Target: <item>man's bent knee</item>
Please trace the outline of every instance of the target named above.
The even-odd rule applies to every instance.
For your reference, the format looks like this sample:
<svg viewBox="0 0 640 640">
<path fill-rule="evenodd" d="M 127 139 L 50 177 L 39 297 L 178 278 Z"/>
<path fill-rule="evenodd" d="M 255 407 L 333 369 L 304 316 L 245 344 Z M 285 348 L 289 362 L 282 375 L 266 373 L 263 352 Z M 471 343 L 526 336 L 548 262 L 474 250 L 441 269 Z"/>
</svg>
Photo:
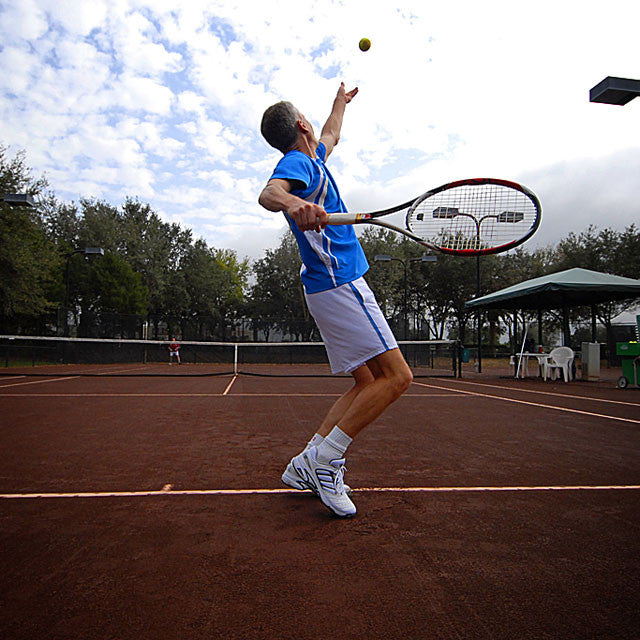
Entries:
<svg viewBox="0 0 640 640">
<path fill-rule="evenodd" d="M 413 375 L 399 349 L 394 349 L 384 353 L 373 359 L 372 366 L 376 369 L 386 378 L 391 388 L 396 399 L 402 395 L 410 386 L 413 380 Z"/>
<path fill-rule="evenodd" d="M 413 381 L 413 375 L 411 371 L 407 365 L 403 370 L 399 371 L 391 378 L 391 382 L 395 392 L 398 397 L 407 391 L 411 385 Z"/>
</svg>

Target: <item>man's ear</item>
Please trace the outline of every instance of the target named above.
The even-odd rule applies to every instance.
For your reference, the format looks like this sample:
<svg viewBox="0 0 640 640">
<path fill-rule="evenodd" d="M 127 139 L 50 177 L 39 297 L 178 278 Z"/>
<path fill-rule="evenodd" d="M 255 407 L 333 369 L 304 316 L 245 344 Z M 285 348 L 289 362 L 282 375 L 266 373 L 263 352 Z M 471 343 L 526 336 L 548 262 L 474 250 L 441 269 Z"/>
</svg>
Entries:
<svg viewBox="0 0 640 640">
<path fill-rule="evenodd" d="M 296 125 L 300 131 L 304 134 L 305 134 L 309 132 L 309 128 L 308 127 L 304 121 L 300 119 L 298 119 L 296 123 Z"/>
</svg>

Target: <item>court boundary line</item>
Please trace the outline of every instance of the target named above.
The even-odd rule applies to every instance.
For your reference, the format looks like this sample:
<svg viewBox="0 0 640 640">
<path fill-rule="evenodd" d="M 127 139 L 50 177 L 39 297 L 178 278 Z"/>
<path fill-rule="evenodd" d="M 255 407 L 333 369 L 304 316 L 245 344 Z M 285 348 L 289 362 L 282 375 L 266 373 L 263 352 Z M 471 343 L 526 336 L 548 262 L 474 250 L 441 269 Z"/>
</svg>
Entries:
<svg viewBox="0 0 640 640">
<path fill-rule="evenodd" d="M 498 400 L 542 408 L 588 416 L 613 420 L 636 424 L 640 424 L 640 420 L 590 412 L 570 408 L 525 401 L 514 398 L 509 398 L 497 395 L 486 394 L 459 389 L 450 389 L 446 387 L 442 387 L 435 385 L 431 385 L 414 381 L 415 384 L 429 388 L 434 388 L 458 392 L 458 393 Z"/>
<path fill-rule="evenodd" d="M 455 379 L 455 382 L 503 390 L 511 390 L 523 393 L 534 393 L 558 397 L 601 402 L 617 404 L 629 406 L 639 407 L 640 403 L 627 402 L 594 397 L 592 396 L 583 396 L 564 394 L 540 390 L 526 389 L 519 389 L 515 387 L 498 386 L 467 380 L 459 379 Z"/>
<path fill-rule="evenodd" d="M 235 393 L 228 394 L 222 393 L 112 393 L 4 393 L 0 392 L 0 397 L 5 397 L 18 398 L 22 397 L 49 398 L 62 398 L 71 397 L 75 398 L 88 397 L 165 397 L 169 398 L 212 397 L 285 397 L 289 398 L 304 397 L 339 397 L 344 394 L 338 392 L 334 393 Z M 402 397 L 421 398 L 448 397 L 458 397 L 456 390 L 450 390 L 450 393 L 437 393 L 403 394 Z"/>
<path fill-rule="evenodd" d="M 54 382 L 75 379 L 81 376 L 74 375 L 76 376 L 71 376 L 55 378 L 50 378 L 42 380 L 31 381 L 27 381 L 5 385 L 0 384 L 0 390 L 6 388 L 31 384 L 36 384 L 50 382 Z"/>
<path fill-rule="evenodd" d="M 0 499 L 58 499 L 81 498 L 110 498 L 173 496 L 261 495 L 305 494 L 312 495 L 311 491 L 307 490 L 302 491 L 294 489 L 215 489 L 193 490 L 173 490 L 171 485 L 166 485 L 160 490 L 133 491 L 89 492 L 41 493 L 10 493 L 0 494 Z M 587 491 L 619 491 L 640 490 L 640 485 L 533 485 L 531 486 L 469 486 L 433 487 L 374 487 L 354 488 L 352 492 L 359 493 L 479 493 L 522 492 Z"/>
<path fill-rule="evenodd" d="M 238 376 L 237 377 L 237 374 L 233 376 L 232 380 L 231 380 L 222 394 L 223 396 L 227 396 L 229 392 L 229 391 L 235 382 Z"/>
</svg>

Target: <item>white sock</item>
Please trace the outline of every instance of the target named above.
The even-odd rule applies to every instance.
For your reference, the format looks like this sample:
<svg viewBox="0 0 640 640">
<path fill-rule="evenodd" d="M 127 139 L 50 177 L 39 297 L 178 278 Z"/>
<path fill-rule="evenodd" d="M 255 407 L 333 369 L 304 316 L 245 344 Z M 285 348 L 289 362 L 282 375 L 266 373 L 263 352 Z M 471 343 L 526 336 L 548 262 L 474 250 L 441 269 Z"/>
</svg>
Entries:
<svg viewBox="0 0 640 640">
<path fill-rule="evenodd" d="M 305 448 L 305 450 L 313 446 L 317 446 L 321 444 L 324 440 L 325 438 L 317 433 L 316 433 L 307 444 Z"/>
<path fill-rule="evenodd" d="M 328 463 L 334 460 L 339 459 L 344 457 L 347 448 L 353 440 L 336 425 L 322 443 L 317 446 L 317 456 L 319 461 L 323 463 Z"/>
</svg>

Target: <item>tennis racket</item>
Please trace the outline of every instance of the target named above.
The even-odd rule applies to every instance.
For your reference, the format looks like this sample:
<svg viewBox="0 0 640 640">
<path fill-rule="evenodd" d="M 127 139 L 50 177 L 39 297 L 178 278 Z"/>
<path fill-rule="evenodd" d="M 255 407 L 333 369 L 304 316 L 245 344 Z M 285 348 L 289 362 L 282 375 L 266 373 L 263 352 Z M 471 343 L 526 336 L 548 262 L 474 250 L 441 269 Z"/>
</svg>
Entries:
<svg viewBox="0 0 640 640">
<path fill-rule="evenodd" d="M 400 233 L 430 249 L 454 255 L 476 256 L 502 252 L 520 245 L 533 235 L 539 226 L 541 217 L 541 205 L 535 194 L 527 188 L 517 183 L 500 179 L 478 178 L 455 181 L 426 192 L 415 199 L 391 208 L 371 213 L 336 213 L 328 214 L 330 225 L 352 224 L 368 224 L 383 227 Z M 405 229 L 380 219 L 381 217 L 407 209 Z"/>
</svg>

